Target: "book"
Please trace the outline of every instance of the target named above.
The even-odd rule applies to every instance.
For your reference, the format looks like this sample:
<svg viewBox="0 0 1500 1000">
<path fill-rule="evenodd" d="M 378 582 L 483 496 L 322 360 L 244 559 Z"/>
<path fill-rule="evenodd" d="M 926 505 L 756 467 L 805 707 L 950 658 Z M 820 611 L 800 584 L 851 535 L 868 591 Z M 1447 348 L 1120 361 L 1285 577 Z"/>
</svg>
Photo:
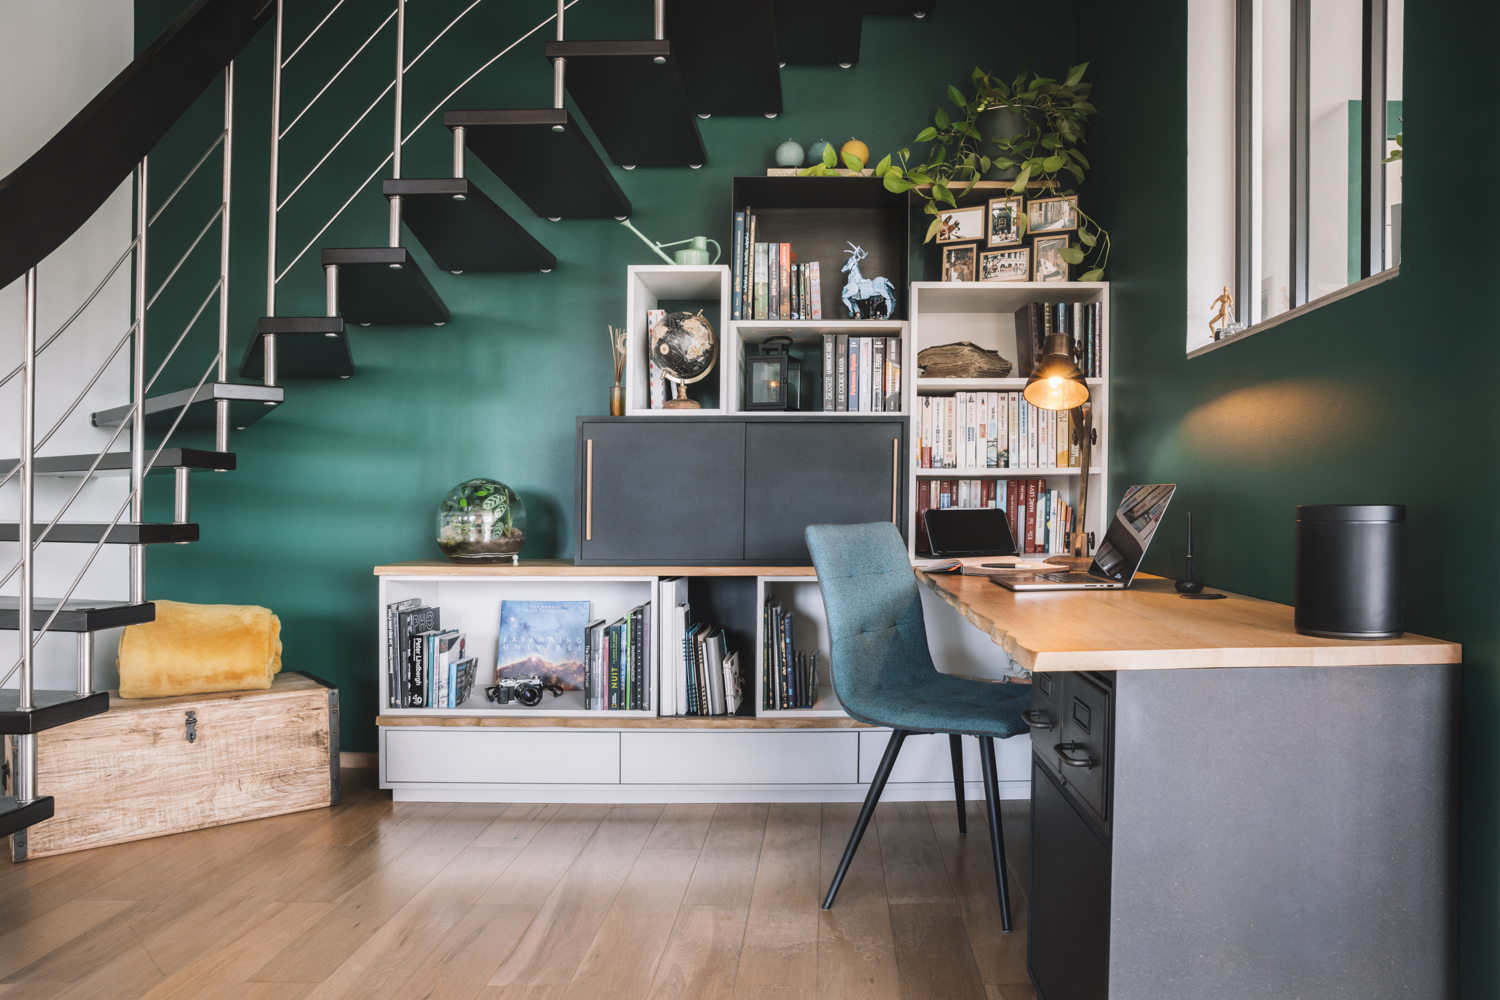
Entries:
<svg viewBox="0 0 1500 1000">
<path fill-rule="evenodd" d="M 767 244 L 757 243 L 754 247 L 754 293 L 753 316 L 754 320 L 764 320 L 769 318 L 769 287 L 768 283 L 769 249 Z"/>
<path fill-rule="evenodd" d="M 930 553 L 931 547 L 927 534 L 923 512 L 931 508 L 931 479 L 923 478 L 917 481 L 916 532 L 917 536 L 916 551 Z"/>
<path fill-rule="evenodd" d="M 902 408 L 902 337 L 888 338 L 886 354 L 886 366 L 887 370 L 885 412 L 900 412 Z"/>
<path fill-rule="evenodd" d="M 809 277 L 812 319 L 822 319 L 821 294 L 819 268 L 819 263 L 815 261 L 809 263 Z"/>
<path fill-rule="evenodd" d="M 410 637 L 409 671 L 408 686 L 410 707 L 421 708 L 433 707 L 430 702 L 431 697 L 430 674 L 428 663 L 428 638 L 440 633 L 436 630 L 427 630 L 420 632 L 413 632 Z"/>
<path fill-rule="evenodd" d="M 873 337 L 860 337 L 860 412 L 872 412 L 875 408 L 873 401 L 873 388 L 875 375 Z"/>
<path fill-rule="evenodd" d="M 733 237 L 733 254 L 731 260 L 732 279 L 731 284 L 731 318 L 737 321 L 743 319 L 742 304 L 744 261 L 743 244 L 746 221 L 746 213 L 738 210 L 734 214 Z"/>
<path fill-rule="evenodd" d="M 1041 360 L 1043 337 L 1048 317 L 1048 311 L 1043 303 L 1028 302 L 1015 312 L 1016 365 L 1014 370 L 1016 377 L 1028 378 L 1032 376 Z"/>
<path fill-rule="evenodd" d="M 459 707 L 464 705 L 471 697 L 477 672 L 478 657 L 470 656 L 452 662 L 450 669 L 452 673 L 450 682 L 453 693 L 452 707 Z"/>
<path fill-rule="evenodd" d="M 822 337 L 822 402 L 821 409 L 827 413 L 837 410 L 835 360 L 836 346 L 835 335 L 825 333 Z"/>
<path fill-rule="evenodd" d="M 724 657 L 723 662 L 724 689 L 726 714 L 731 716 L 736 715 L 743 699 L 743 683 L 738 660 L 738 652 L 733 652 Z"/>
<path fill-rule="evenodd" d="M 919 429 L 918 462 L 919 468 L 931 468 L 931 444 L 933 408 L 931 396 L 923 396 L 918 399 L 918 423 Z"/>
<path fill-rule="evenodd" d="M 725 715 L 727 710 L 723 668 L 724 647 L 722 630 L 716 630 L 705 642 L 705 677 L 708 687 L 709 715 Z"/>
<path fill-rule="evenodd" d="M 409 611 L 398 612 L 397 629 L 397 639 L 400 651 L 402 678 L 400 682 L 403 707 L 426 707 L 425 694 L 425 674 L 420 670 L 414 637 L 422 632 L 441 630 L 441 613 L 439 608 L 422 605 Z"/>
<path fill-rule="evenodd" d="M 583 688 L 585 710 L 595 710 L 600 707 L 597 692 L 599 672 L 599 655 L 600 631 L 605 624 L 605 619 L 596 619 L 587 623 L 584 630 L 584 652 L 585 682 Z"/>
<path fill-rule="evenodd" d="M 500 607 L 500 618 L 497 642 L 496 679 L 534 675 L 568 690 L 580 690 L 583 684 L 583 632 L 590 619 L 590 601 L 525 601 L 503 600 Z"/>
<path fill-rule="evenodd" d="M 884 382 L 886 374 L 885 369 L 885 360 L 886 338 L 880 337 L 868 338 L 871 348 L 870 382 L 871 384 L 869 409 L 873 412 L 883 411 L 885 398 Z"/>
<path fill-rule="evenodd" d="M 450 629 L 429 637 L 429 656 L 432 690 L 436 693 L 431 707 L 452 708 L 458 704 L 454 701 L 456 676 L 453 672 L 454 663 L 464 658 L 465 638 L 462 633 Z"/>
<path fill-rule="evenodd" d="M 849 409 L 848 389 L 849 385 L 848 369 L 848 360 L 849 338 L 847 334 L 837 334 L 836 339 L 836 410 L 843 413 Z"/>
<path fill-rule="evenodd" d="M 744 283 L 742 309 L 742 318 L 748 320 L 754 318 L 754 247 L 756 240 L 756 219 L 751 208 L 746 206 L 746 226 L 744 235 L 746 276 Z"/>
<path fill-rule="evenodd" d="M 422 601 L 416 597 L 387 605 L 386 624 L 386 655 L 387 699 L 388 707 L 397 708 L 406 707 L 401 697 L 403 674 L 402 666 L 404 659 L 402 652 L 404 646 L 398 637 L 397 623 L 400 613 L 421 607 Z"/>
<path fill-rule="evenodd" d="M 860 412 L 863 408 L 863 397 L 861 393 L 861 387 L 863 379 L 863 367 L 866 362 L 864 354 L 864 337 L 849 336 L 849 369 L 848 412 Z"/>
<path fill-rule="evenodd" d="M 779 245 L 779 319 L 791 319 L 790 278 L 790 244 L 783 243 Z"/>
<path fill-rule="evenodd" d="M 957 412 L 954 398 L 950 396 L 944 399 L 943 432 L 943 450 L 944 458 L 942 467 L 946 469 L 957 469 L 957 431 L 956 420 Z"/>
</svg>

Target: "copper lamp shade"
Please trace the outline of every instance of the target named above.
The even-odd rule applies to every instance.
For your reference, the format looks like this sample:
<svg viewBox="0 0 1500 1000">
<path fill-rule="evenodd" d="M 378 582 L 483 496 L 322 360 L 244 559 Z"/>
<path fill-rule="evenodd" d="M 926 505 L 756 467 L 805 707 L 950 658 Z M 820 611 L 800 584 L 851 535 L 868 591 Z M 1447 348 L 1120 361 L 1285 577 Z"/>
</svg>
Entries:
<svg viewBox="0 0 1500 1000">
<path fill-rule="evenodd" d="M 1090 394 L 1083 375 L 1073 360 L 1069 335 L 1054 333 L 1047 336 L 1042 362 L 1027 382 L 1023 394 L 1028 402 L 1040 409 L 1055 411 L 1069 410 L 1081 405 L 1089 399 Z"/>
</svg>

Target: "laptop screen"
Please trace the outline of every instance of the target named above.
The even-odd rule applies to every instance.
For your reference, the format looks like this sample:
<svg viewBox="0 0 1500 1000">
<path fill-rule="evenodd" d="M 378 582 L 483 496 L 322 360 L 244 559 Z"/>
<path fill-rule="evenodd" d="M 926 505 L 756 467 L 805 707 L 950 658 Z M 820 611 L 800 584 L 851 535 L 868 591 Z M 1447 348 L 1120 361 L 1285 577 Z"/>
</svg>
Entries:
<svg viewBox="0 0 1500 1000">
<path fill-rule="evenodd" d="M 1176 484 L 1129 486 L 1112 520 L 1090 568 L 1090 574 L 1129 584 L 1136 574 L 1154 534 L 1160 524 L 1175 489 Z"/>
<path fill-rule="evenodd" d="M 1005 511 L 994 508 L 944 508 L 923 511 L 924 523 L 929 537 L 931 554 L 940 557 L 985 556 L 1008 556 L 1017 554 Z"/>
</svg>

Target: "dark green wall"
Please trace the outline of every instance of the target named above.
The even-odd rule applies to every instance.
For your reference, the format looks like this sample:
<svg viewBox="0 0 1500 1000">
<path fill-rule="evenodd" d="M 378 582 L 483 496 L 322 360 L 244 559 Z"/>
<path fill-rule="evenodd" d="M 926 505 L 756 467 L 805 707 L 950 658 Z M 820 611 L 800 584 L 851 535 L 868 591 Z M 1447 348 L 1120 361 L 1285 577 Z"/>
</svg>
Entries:
<svg viewBox="0 0 1500 1000">
<path fill-rule="evenodd" d="M 1500 996 L 1495 937 L 1497 926 L 1496 674 L 1500 580 L 1493 571 L 1498 505 L 1492 387 L 1500 354 L 1491 295 L 1462 288 L 1462 270 L 1482 275 L 1484 264 L 1454 267 L 1453 239 L 1482 234 L 1500 213 L 1495 180 L 1492 40 L 1497 9 L 1473 0 L 1442 0 L 1407 7 L 1404 87 L 1406 143 L 1414 153 L 1404 178 L 1404 262 L 1397 278 L 1193 361 L 1184 358 L 1186 117 L 1186 6 L 1169 0 L 1127 5 L 1082 0 L 1077 11 L 1079 58 L 1092 58 L 1099 116 L 1090 153 L 1100 170 L 1090 184 L 1094 208 L 1113 228 L 1113 483 L 1176 481 L 1181 486 L 1145 568 L 1168 575 L 1180 575 L 1184 514 L 1193 511 L 1199 566 L 1209 584 L 1285 603 L 1293 600 L 1295 505 L 1319 503 L 1401 503 L 1408 511 L 1408 628 L 1464 644 L 1460 948 L 1463 997 Z M 1432 151 L 1472 135 L 1487 157 L 1465 169 L 1462 225 L 1443 222 L 1454 192 Z M 1474 100 L 1452 100 L 1458 91 L 1486 95 Z"/>
</svg>

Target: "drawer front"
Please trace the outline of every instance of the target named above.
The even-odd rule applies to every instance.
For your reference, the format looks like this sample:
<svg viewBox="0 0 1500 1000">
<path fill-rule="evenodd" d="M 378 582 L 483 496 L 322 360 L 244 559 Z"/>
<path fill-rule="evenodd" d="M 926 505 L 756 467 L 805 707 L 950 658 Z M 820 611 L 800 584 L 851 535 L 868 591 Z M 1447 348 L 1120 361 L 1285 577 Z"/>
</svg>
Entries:
<svg viewBox="0 0 1500 1000">
<path fill-rule="evenodd" d="M 749 732 L 715 731 L 711 732 L 626 732 L 621 734 L 621 782 L 628 784 L 813 784 L 854 783 L 858 782 L 858 732 Z"/>
<path fill-rule="evenodd" d="M 1033 678 L 1030 713 L 1028 717 L 1031 743 L 1041 761 L 1055 773 L 1061 766 L 1052 748 L 1061 740 L 1061 714 L 1058 706 L 1065 700 L 1064 690 L 1071 674 L 1035 672 Z"/>
<path fill-rule="evenodd" d="M 1101 822 L 1108 821 L 1109 755 L 1112 743 L 1109 730 L 1111 723 L 1111 692 L 1086 674 L 1070 674 L 1062 690 L 1062 698 L 1057 707 L 1061 721 L 1059 728 L 1062 742 L 1053 749 L 1054 763 L 1073 791 Z M 1068 761 L 1087 762 L 1087 766 L 1071 766 Z"/>
<path fill-rule="evenodd" d="M 384 731 L 383 773 L 385 782 L 434 784 L 499 783 L 503 784 L 560 783 L 618 784 L 620 771 L 619 733 L 510 731 L 473 728 L 436 730 L 391 727 Z"/>
</svg>

